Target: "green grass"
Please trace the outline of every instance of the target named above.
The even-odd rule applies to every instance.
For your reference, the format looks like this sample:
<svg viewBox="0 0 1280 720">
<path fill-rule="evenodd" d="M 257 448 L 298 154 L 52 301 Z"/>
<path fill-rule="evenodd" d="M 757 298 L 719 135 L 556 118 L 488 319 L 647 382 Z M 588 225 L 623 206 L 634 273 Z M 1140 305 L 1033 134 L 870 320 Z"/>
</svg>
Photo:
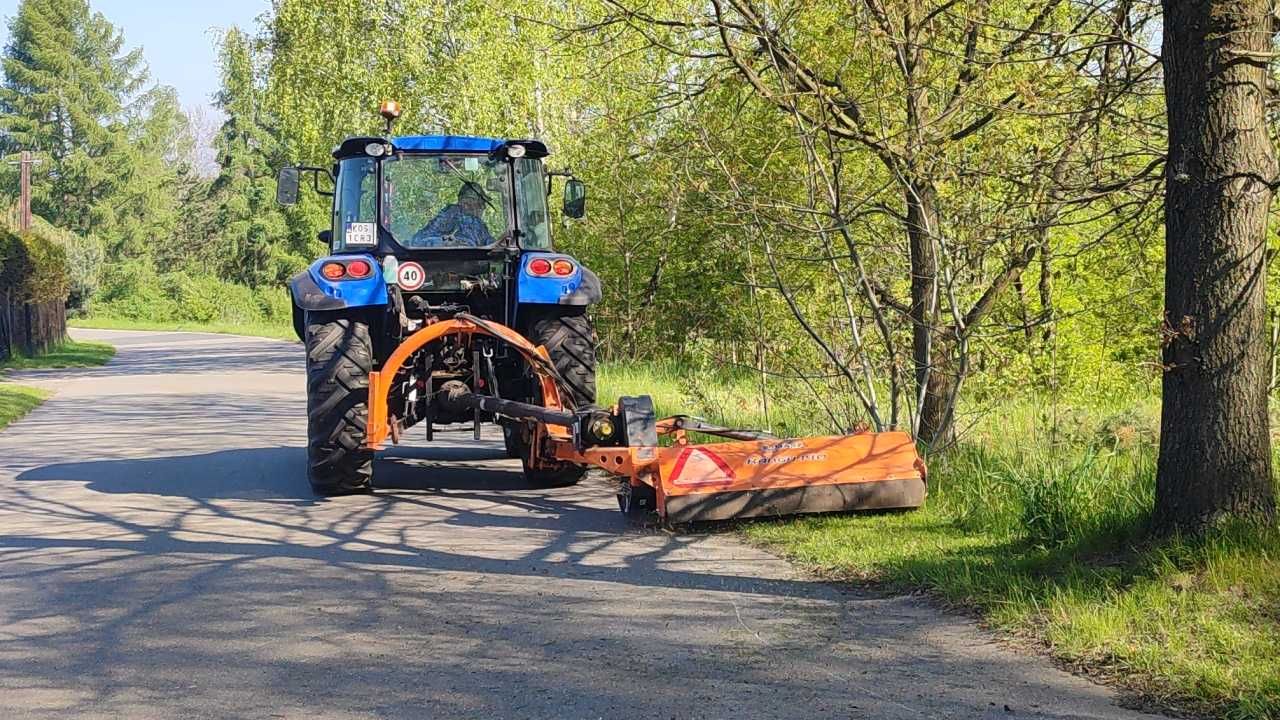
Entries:
<svg viewBox="0 0 1280 720">
<path fill-rule="evenodd" d="M 51 394 L 41 389 L 28 387 L 3 381 L 5 371 L 92 367 L 104 364 L 114 356 L 115 348 L 109 344 L 93 342 L 79 342 L 66 340 L 48 352 L 34 357 L 18 356 L 0 361 L 0 430 L 28 413 L 42 403 Z"/>
<path fill-rule="evenodd" d="M 39 389 L 16 385 L 0 381 L 0 431 L 37 407 L 48 397 L 48 393 Z"/>
<path fill-rule="evenodd" d="M 1159 403 L 1150 397 L 1067 407 L 1040 400 L 1010 403 L 964 423 L 972 427 L 952 452 L 930 458 L 930 493 L 925 509 L 909 513 L 817 516 L 743 523 L 737 528 L 751 541 L 773 549 L 827 577 L 908 591 L 924 589 L 944 602 L 975 610 L 995 629 L 1036 642 L 1067 665 L 1122 686 L 1152 705 L 1240 719 L 1280 720 L 1280 527 L 1231 526 L 1208 538 L 1151 542 L 1145 533 L 1153 498 Z M 670 365 L 621 364 L 601 368 L 601 397 L 653 393 L 661 412 L 690 411 L 729 425 L 773 428 L 787 434 L 826 431 L 802 392 L 777 389 L 768 423 L 759 407 L 758 390 L 750 375 L 705 373 Z"/>
<path fill-rule="evenodd" d="M 102 317 L 88 317 L 69 320 L 68 324 L 73 327 L 100 329 L 170 331 L 183 331 L 254 336 L 297 341 L 297 338 L 292 327 L 287 325 L 265 323 L 200 323 L 176 321 L 172 322 L 158 322 Z"/>
<path fill-rule="evenodd" d="M 746 371 L 691 367 L 672 362 L 613 362 L 602 365 L 599 370 L 598 397 L 603 404 L 610 404 L 622 395 L 649 395 L 653 397 L 659 416 L 681 413 L 697 415 L 712 423 L 742 428 L 769 428 L 782 435 L 796 435 L 826 432 L 821 418 L 816 416 L 801 392 L 783 402 L 771 399 L 766 413 L 755 377 Z"/>
<path fill-rule="evenodd" d="M 80 342 L 67 340 L 46 353 L 32 357 L 18 356 L 0 361 L 0 371 L 88 367 L 102 365 L 114 356 L 115 348 L 109 344 L 94 342 Z"/>
</svg>

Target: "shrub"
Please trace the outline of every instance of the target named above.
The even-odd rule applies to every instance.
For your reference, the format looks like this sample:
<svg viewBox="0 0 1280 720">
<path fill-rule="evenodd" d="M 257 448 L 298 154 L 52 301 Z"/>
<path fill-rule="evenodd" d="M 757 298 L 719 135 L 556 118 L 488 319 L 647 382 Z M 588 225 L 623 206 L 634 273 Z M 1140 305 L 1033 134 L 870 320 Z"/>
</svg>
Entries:
<svg viewBox="0 0 1280 720">
<path fill-rule="evenodd" d="M 286 289 L 271 287 L 254 289 L 215 277 L 194 275 L 180 271 L 159 274 L 148 260 L 129 260 L 108 265 L 104 274 L 100 292 L 95 301 L 95 316 L 160 323 L 173 322 L 238 325 L 255 324 L 288 324 L 292 318 L 292 306 Z"/>
<path fill-rule="evenodd" d="M 261 309 L 253 291 L 246 287 L 212 277 L 192 277 L 182 272 L 175 272 L 160 277 L 166 295 L 176 304 L 178 320 L 199 323 L 216 323 L 239 324 L 255 322 L 262 320 Z"/>
<path fill-rule="evenodd" d="M 147 260 L 130 260 L 107 265 L 104 269 L 100 292 L 96 300 L 95 312 L 105 316 L 144 321 L 165 322 L 175 320 L 178 316 L 178 304 L 167 294 L 153 265 Z"/>
<path fill-rule="evenodd" d="M 261 287 L 254 291 L 255 296 L 261 315 L 269 324 L 291 324 L 293 319 L 293 307 L 289 291 L 286 287 L 273 288 L 269 287 Z"/>
<path fill-rule="evenodd" d="M 25 233 L 17 233 L 0 226 L 0 291 L 12 300 L 20 302 L 41 303 L 66 300 L 69 292 L 70 282 L 65 250 L 59 245 L 35 229 Z"/>
</svg>

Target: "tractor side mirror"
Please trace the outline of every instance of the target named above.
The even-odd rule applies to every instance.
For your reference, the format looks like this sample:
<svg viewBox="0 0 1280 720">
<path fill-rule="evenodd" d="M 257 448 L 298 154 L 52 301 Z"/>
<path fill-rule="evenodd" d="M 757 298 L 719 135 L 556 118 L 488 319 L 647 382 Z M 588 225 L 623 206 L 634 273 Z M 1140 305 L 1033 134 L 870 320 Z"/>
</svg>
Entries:
<svg viewBox="0 0 1280 720">
<path fill-rule="evenodd" d="M 300 173 L 297 167 L 282 167 L 278 172 L 276 200 L 279 205 L 290 206 L 297 204 L 300 184 Z"/>
<path fill-rule="evenodd" d="M 332 231 L 329 229 L 325 229 L 317 232 L 317 239 L 327 247 L 332 246 Z"/>
<path fill-rule="evenodd" d="M 587 192 L 585 183 L 575 178 L 571 178 L 565 183 L 563 206 L 565 216 L 575 219 L 579 219 L 585 216 L 585 205 Z"/>
</svg>

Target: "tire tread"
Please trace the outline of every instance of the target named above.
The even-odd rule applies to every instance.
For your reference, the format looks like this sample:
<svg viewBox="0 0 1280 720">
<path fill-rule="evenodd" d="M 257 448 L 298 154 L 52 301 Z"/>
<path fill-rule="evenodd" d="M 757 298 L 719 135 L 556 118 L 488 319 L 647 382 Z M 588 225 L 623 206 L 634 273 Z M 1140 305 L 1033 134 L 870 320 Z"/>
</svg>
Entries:
<svg viewBox="0 0 1280 720">
<path fill-rule="evenodd" d="M 342 494 L 368 491 L 371 486 L 373 453 L 363 448 L 367 418 L 368 375 L 374 364 L 368 324 L 360 318 L 332 313 L 312 313 L 306 319 L 308 434 L 308 478 L 314 490 L 321 494 Z"/>
</svg>

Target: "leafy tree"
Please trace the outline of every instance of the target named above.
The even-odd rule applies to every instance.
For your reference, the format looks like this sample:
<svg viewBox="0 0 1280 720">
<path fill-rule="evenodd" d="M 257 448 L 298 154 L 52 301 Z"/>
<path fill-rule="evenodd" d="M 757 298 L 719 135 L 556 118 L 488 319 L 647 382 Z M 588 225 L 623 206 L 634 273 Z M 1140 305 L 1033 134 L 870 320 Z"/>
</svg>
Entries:
<svg viewBox="0 0 1280 720">
<path fill-rule="evenodd" d="M 636 4 L 612 0 L 590 29 L 624 27 L 667 54 L 665 83 L 689 88 L 682 94 L 701 105 L 736 96 L 715 90 L 723 85 L 745 87 L 752 97 L 715 107 L 738 118 L 754 117 L 752 106 L 773 107 L 791 134 L 754 125 L 757 160 L 740 155 L 742 132 L 708 133 L 698 149 L 729 160 L 720 168 L 730 181 L 722 205 L 760 244 L 771 265 L 766 281 L 785 299 L 801 330 L 835 373 L 846 377 L 875 423 L 898 424 L 902 374 L 913 380 L 904 404 L 912 408 L 912 426 L 927 443 L 948 444 L 961 383 L 969 377 L 980 334 L 1038 259 L 1041 320 L 1052 326 L 1053 229 L 1081 221 L 1116 194 L 1152 177 L 1161 160 L 1138 141 L 1112 145 L 1102 140 L 1121 124 L 1135 138 L 1152 126 L 1142 114 L 1141 90 L 1151 83 L 1154 61 L 1134 48 L 1132 38 L 1144 38 L 1149 15 L 1142 3 L 930 3 L 919 0 L 869 0 L 857 3 L 730 0 Z M 842 285 L 835 308 L 805 310 L 792 275 L 799 272 L 804 293 Z M 891 407 L 884 413 L 872 401 L 876 374 L 888 375 Z M 876 348 L 869 347 L 860 326 L 878 328 Z M 759 172 L 771 163 L 791 164 L 781 176 Z M 824 265 L 832 282 L 822 283 L 812 274 Z M 796 249 L 787 236 L 811 239 Z M 903 324 L 909 325 L 909 341 L 900 339 Z"/>
<path fill-rule="evenodd" d="M 226 33 L 221 43 L 222 86 L 215 103 L 227 116 L 214 141 L 221 170 L 211 186 L 212 201 L 216 206 L 218 250 L 222 255 L 224 277 L 253 286 L 282 280 L 302 260 L 292 255 L 284 241 L 287 235 L 284 218 L 274 201 L 273 156 L 276 152 L 277 142 L 264 106 L 259 81 L 259 55 L 253 39 L 236 27 Z"/>
<path fill-rule="evenodd" d="M 113 232 L 116 251 L 127 257 L 157 256 L 159 245 L 173 240 L 183 212 L 179 190 L 183 177 L 193 171 L 183 163 L 177 150 L 187 132 L 186 117 L 181 110 L 176 91 L 170 86 L 156 86 L 139 95 L 128 107 L 127 136 L 129 140 L 128 165 L 128 182 L 120 187 L 113 201 L 121 224 Z"/>
<path fill-rule="evenodd" d="M 33 177 L 33 210 L 56 224 L 82 234 L 96 234 L 108 239 L 108 248 L 119 251 L 135 214 L 120 205 L 120 197 L 131 192 L 135 167 L 128 103 L 147 80 L 140 50 L 122 53 L 123 36 L 102 14 L 91 12 L 87 0 L 23 0 L 10 25 L 11 39 L 3 54 L 4 83 L 0 91 L 0 119 L 6 150 L 32 149 L 44 160 Z"/>
</svg>

